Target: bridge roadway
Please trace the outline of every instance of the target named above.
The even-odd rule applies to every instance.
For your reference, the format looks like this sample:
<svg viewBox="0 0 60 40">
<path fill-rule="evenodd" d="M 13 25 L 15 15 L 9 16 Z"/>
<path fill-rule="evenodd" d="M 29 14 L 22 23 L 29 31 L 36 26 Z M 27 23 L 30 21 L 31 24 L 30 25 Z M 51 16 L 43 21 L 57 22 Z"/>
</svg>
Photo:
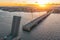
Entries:
<svg viewBox="0 0 60 40">
<path fill-rule="evenodd" d="M 21 38 L 23 40 L 60 40 L 60 14 L 58 13 L 53 13 L 51 14 L 45 19 L 36 27 L 30 32 L 26 32 L 24 30 Z"/>
</svg>

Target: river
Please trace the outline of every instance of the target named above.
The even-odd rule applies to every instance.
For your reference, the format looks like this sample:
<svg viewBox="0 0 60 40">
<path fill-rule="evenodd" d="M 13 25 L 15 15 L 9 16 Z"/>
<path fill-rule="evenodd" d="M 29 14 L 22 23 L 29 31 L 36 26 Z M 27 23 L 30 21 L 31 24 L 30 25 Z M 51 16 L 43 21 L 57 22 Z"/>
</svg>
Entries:
<svg viewBox="0 0 60 40">
<path fill-rule="evenodd" d="M 11 28 L 12 24 L 13 16 L 21 16 L 22 17 L 21 20 L 19 32 L 19 38 L 20 36 L 22 40 L 60 40 L 60 14 L 56 13 L 52 13 L 45 19 L 36 27 L 30 32 L 28 32 L 22 31 L 22 26 L 26 24 L 32 20 L 38 17 L 43 13 L 46 13 L 44 12 L 32 12 L 34 13 L 26 12 L 12 12 L 4 11 L 0 10 L 0 37 L 2 37 L 9 34 L 11 32 Z"/>
<path fill-rule="evenodd" d="M 22 32 L 21 29 L 22 31 L 22 26 L 26 24 L 34 19 L 38 17 L 42 14 L 46 12 L 32 12 L 34 13 L 26 12 L 12 12 L 4 11 L 0 10 L 0 37 L 2 37 L 9 34 L 11 31 L 12 24 L 13 16 L 21 16 L 21 20 L 20 27 L 20 31 L 18 32 Z"/>
</svg>

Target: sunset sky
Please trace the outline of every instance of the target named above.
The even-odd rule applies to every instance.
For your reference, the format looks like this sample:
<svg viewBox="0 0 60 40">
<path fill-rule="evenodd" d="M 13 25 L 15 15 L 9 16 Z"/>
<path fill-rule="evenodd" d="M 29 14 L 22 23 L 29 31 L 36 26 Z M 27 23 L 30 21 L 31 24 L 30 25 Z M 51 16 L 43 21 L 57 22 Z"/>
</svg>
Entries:
<svg viewBox="0 0 60 40">
<path fill-rule="evenodd" d="M 60 4 L 60 0 L 52 0 L 54 1 L 50 0 L 0 0 L 0 6 L 16 6 L 14 5 L 20 6 L 17 4 L 22 4 L 20 3 L 25 4 L 32 4 L 36 3 L 41 4 L 53 3 L 57 3 Z"/>
</svg>

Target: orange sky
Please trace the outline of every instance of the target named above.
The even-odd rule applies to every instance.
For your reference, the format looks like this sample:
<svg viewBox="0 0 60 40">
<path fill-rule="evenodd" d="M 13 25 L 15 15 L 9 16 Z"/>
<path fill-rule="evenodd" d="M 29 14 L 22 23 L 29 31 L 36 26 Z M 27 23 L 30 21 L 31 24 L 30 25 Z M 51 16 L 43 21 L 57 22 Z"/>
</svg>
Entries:
<svg viewBox="0 0 60 40">
<path fill-rule="evenodd" d="M 0 3 L 0 6 L 25 6 L 26 4 L 14 3 L 10 3 L 6 2 L 4 3 Z"/>
<path fill-rule="evenodd" d="M 24 3 L 30 4 L 37 3 L 43 4 L 48 2 L 49 3 L 60 3 L 60 0 L 0 0 L 0 6 L 23 6 L 23 5 L 19 3 Z M 25 5 L 26 4 L 24 4 L 24 5 Z"/>
<path fill-rule="evenodd" d="M 19 4 L 15 3 L 0 3 L 0 6 L 19 6 Z"/>
</svg>

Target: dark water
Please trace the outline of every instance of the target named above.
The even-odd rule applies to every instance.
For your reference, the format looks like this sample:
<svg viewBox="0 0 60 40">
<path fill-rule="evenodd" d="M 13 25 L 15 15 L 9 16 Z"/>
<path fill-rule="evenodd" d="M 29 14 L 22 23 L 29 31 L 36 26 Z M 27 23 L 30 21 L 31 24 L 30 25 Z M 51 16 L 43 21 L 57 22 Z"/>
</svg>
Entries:
<svg viewBox="0 0 60 40">
<path fill-rule="evenodd" d="M 20 27 L 19 36 L 22 32 L 22 26 L 26 24 L 32 20 L 40 16 L 42 14 L 40 13 L 45 13 L 43 12 L 36 12 L 32 13 L 24 12 L 12 12 L 4 11 L 0 10 L 0 37 L 2 37 L 9 34 L 10 33 L 12 24 L 13 16 L 21 16 L 22 17 Z"/>
</svg>

